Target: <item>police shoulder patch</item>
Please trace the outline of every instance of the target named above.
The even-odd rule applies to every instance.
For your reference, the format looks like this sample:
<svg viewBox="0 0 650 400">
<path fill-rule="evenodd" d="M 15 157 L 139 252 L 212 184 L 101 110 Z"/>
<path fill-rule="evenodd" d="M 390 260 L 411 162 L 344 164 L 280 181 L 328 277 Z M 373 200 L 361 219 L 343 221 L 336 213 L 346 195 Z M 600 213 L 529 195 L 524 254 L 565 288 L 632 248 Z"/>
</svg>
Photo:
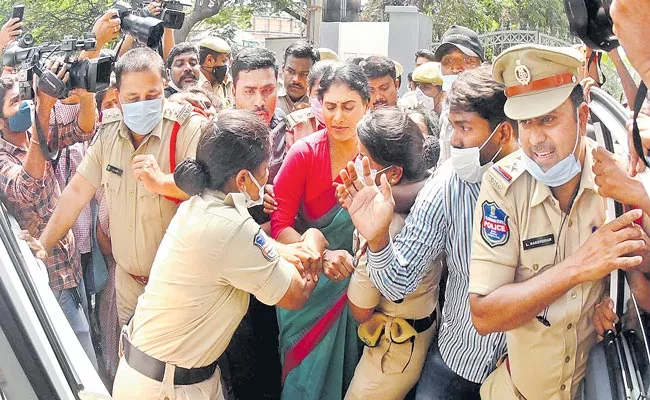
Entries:
<svg viewBox="0 0 650 400">
<path fill-rule="evenodd" d="M 496 203 L 492 202 L 484 201 L 482 205 L 481 232 L 481 236 L 486 243 L 492 248 L 504 245 L 508 242 L 510 235 L 508 222 L 509 218 L 505 211 L 499 207 Z"/>
<path fill-rule="evenodd" d="M 258 232 L 254 237 L 253 242 L 254 245 L 259 248 L 263 255 L 266 260 L 271 261 L 275 260 L 279 255 L 273 243 L 270 238 L 266 235 L 261 228 Z"/>
</svg>

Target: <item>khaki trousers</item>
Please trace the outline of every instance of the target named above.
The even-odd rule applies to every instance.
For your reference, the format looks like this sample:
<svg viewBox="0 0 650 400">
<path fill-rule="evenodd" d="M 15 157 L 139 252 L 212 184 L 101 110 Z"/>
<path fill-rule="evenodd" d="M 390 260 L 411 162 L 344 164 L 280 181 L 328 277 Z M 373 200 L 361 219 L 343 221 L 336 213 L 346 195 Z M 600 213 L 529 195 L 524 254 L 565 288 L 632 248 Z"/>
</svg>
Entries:
<svg viewBox="0 0 650 400">
<path fill-rule="evenodd" d="M 372 348 L 365 346 L 363 354 L 355 370 L 354 376 L 345 397 L 345 400 L 402 400 L 419 380 L 427 355 L 428 350 L 431 345 L 437 329 L 437 323 L 434 323 L 429 329 L 418 334 L 413 345 L 409 342 L 398 344 L 391 342 L 384 334 L 376 346 Z"/>
<path fill-rule="evenodd" d="M 144 293 L 144 286 L 137 281 L 127 273 L 124 269 L 117 265 L 115 269 L 115 281 L 116 299 L 118 311 L 118 318 L 120 326 L 124 326 L 134 313 L 137 303 L 138 297 Z"/>
<path fill-rule="evenodd" d="M 491 373 L 481 386 L 480 393 L 482 400 L 527 400 L 524 396 L 520 394 L 514 385 L 505 363 L 503 358 L 499 362 L 496 370 Z"/>
</svg>

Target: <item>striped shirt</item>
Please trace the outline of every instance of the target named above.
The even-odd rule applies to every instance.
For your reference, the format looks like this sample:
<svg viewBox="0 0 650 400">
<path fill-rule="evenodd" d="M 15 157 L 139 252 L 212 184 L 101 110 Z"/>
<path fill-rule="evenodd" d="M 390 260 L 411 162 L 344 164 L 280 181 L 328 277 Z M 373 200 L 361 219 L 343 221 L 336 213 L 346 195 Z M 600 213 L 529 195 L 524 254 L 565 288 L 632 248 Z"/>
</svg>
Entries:
<svg viewBox="0 0 650 400">
<path fill-rule="evenodd" d="M 494 369 L 498 360 L 506 349 L 505 336 L 500 332 L 481 337 L 472 324 L 469 306 L 469 269 L 473 214 L 481 185 L 462 181 L 452 169 L 450 161 L 438 168 L 421 191 L 406 221 L 405 226 L 391 244 L 378 253 L 368 252 L 368 271 L 371 279 L 383 295 L 393 301 L 401 299 L 415 290 L 425 275 L 430 272 L 429 267 L 435 259 L 445 256 L 449 272 L 438 342 L 441 354 L 448 367 L 463 378 L 476 383 L 482 383 Z"/>
</svg>

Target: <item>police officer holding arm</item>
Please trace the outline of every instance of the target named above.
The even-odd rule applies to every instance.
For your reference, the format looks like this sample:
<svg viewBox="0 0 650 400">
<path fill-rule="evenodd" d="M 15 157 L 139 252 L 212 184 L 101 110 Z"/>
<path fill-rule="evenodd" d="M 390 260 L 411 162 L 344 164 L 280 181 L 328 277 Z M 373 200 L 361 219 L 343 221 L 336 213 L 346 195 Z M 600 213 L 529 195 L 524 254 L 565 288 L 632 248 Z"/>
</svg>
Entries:
<svg viewBox="0 0 650 400">
<path fill-rule="evenodd" d="M 133 313 L 139 295 L 143 293 L 155 255 L 166 229 L 178 206 L 179 201 L 189 198 L 174 182 L 173 171 L 175 166 L 186 158 L 194 156 L 202 123 L 206 121 L 205 117 L 192 113 L 192 106 L 165 102 L 163 92 L 164 64 L 159 55 L 149 48 L 138 48 L 130 51 L 119 60 L 115 67 L 116 80 L 121 111 L 117 109 L 104 111 L 102 123 L 94 141 L 70 182 L 61 195 L 61 200 L 38 241 L 26 237 L 39 258 L 47 258 L 47 253 L 72 226 L 81 210 L 93 197 L 97 189 L 103 187 L 108 197 L 113 251 L 117 263 L 116 274 L 116 287 L 119 321 L 124 324 Z"/>
<path fill-rule="evenodd" d="M 589 110 L 577 80 L 581 57 L 575 49 L 528 45 L 520 45 L 507 50 L 496 59 L 493 70 L 494 78 L 506 84 L 505 115 L 518 121 L 521 150 L 503 159 L 487 172 L 478 199 L 474 216 L 470 270 L 470 308 L 474 325 L 479 333 L 506 332 L 508 352 L 481 387 L 481 399 L 574 399 L 585 372 L 587 356 L 596 339 L 596 332 L 591 322 L 594 307 L 604 295 L 606 277 L 615 269 L 633 269 L 650 260 L 650 254 L 643 229 L 632 224 L 642 213 L 637 210 L 629 212 L 609 223 L 605 223 L 605 200 L 598 194 L 592 170 L 594 142 L 585 137 Z"/>
<path fill-rule="evenodd" d="M 198 193 L 181 206 L 171 222 L 154 261 L 149 283 L 139 301 L 133 318 L 122 336 L 123 355 L 117 372 L 113 393 L 114 399 L 223 399 L 217 360 L 225 350 L 249 306 L 249 292 L 265 304 L 294 309 L 303 306 L 316 284 L 321 267 L 321 255 L 328 243 L 317 230 L 308 230 L 298 244 L 284 246 L 273 242 L 248 213 L 248 208 L 263 196 L 263 188 L 269 177 L 270 144 L 268 127 L 252 113 L 241 110 L 223 111 L 215 125 L 206 126 L 198 146 L 196 160 L 185 160 L 174 173 L 178 183 L 187 193 Z"/>
</svg>

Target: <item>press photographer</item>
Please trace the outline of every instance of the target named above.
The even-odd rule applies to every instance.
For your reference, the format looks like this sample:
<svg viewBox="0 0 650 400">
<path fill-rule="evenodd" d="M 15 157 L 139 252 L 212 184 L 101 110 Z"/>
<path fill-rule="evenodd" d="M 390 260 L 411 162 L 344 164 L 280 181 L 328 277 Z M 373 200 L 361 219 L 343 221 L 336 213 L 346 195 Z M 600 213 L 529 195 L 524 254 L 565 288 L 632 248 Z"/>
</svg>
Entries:
<svg viewBox="0 0 650 400">
<path fill-rule="evenodd" d="M 29 105 L 21 98 L 17 81 L 12 75 L 0 78 L 0 186 L 0 197 L 23 229 L 28 230 L 31 235 L 40 235 L 59 201 L 61 190 L 55 176 L 52 163 L 46 159 L 35 132 L 37 123 L 43 128 L 43 135 L 49 142 L 56 133 L 59 150 L 75 143 L 89 140 L 95 129 L 95 104 L 92 94 L 82 89 L 75 89 L 70 94 L 78 96 L 83 117 L 68 125 L 57 125 L 55 129 L 49 129 L 50 114 L 57 99 L 37 89 L 34 100 L 38 122 L 32 120 L 32 111 Z M 68 229 L 54 245 L 49 256 L 44 260 L 48 273 L 50 286 L 62 309 L 89 358 L 96 367 L 96 360 L 89 332 L 89 325 L 84 311 L 87 307 L 79 255 L 72 232 Z M 61 60 L 50 60 L 44 67 L 65 83 L 70 79 Z"/>
</svg>

